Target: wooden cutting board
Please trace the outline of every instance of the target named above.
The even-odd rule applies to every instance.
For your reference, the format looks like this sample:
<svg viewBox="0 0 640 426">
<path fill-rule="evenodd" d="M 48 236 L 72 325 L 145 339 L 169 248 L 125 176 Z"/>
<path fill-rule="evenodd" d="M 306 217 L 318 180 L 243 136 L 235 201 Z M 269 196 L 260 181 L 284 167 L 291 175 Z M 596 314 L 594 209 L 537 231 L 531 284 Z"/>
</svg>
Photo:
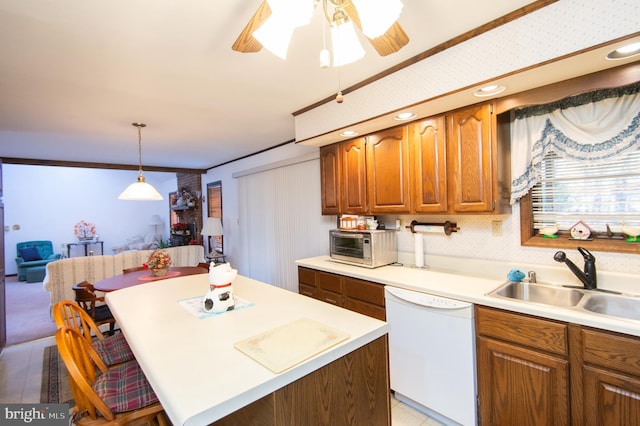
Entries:
<svg viewBox="0 0 640 426">
<path fill-rule="evenodd" d="M 275 373 L 280 373 L 312 357 L 349 338 L 348 334 L 307 318 L 303 318 L 272 329 L 235 343 L 234 347 Z"/>
</svg>

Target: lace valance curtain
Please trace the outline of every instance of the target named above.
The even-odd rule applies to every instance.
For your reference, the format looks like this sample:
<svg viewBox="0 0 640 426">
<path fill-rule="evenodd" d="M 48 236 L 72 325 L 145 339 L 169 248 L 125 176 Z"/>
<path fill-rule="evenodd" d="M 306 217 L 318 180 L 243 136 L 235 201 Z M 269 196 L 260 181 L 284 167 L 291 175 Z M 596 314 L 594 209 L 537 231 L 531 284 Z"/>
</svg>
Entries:
<svg viewBox="0 0 640 426">
<path fill-rule="evenodd" d="M 511 145 L 512 181 L 511 204 L 513 204 L 530 190 L 541 178 L 540 166 L 545 155 L 553 150 L 558 156 L 579 161 L 598 162 L 605 162 L 615 157 L 640 148 L 640 82 L 618 88 L 601 90 L 564 99 L 553 103 L 515 110 L 515 118 L 511 126 Z"/>
</svg>

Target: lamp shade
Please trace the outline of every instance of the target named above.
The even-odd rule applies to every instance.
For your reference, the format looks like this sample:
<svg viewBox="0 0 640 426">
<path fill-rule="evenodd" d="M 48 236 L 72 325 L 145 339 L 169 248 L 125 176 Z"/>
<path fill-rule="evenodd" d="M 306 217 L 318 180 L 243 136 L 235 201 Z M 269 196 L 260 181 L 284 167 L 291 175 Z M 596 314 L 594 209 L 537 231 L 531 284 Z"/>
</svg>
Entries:
<svg viewBox="0 0 640 426">
<path fill-rule="evenodd" d="M 151 185 L 145 182 L 143 175 L 138 175 L 138 181 L 130 185 L 119 195 L 118 199 L 125 200 L 153 201 L 154 200 L 163 200 L 162 195 Z"/>
<path fill-rule="evenodd" d="M 352 0 L 360 18 L 363 34 L 372 39 L 383 35 L 398 19 L 401 13 L 403 6 L 401 0 Z"/>
<path fill-rule="evenodd" d="M 333 63 L 334 67 L 345 65 L 356 61 L 360 59 L 364 56 L 365 52 L 359 41 L 352 22 L 350 21 L 346 21 L 343 23 L 331 26 L 331 32 L 333 51 Z"/>
<path fill-rule="evenodd" d="M 223 236 L 223 228 L 222 223 L 220 218 L 216 218 L 208 217 L 205 222 L 202 230 L 200 235 L 207 236 Z"/>
</svg>

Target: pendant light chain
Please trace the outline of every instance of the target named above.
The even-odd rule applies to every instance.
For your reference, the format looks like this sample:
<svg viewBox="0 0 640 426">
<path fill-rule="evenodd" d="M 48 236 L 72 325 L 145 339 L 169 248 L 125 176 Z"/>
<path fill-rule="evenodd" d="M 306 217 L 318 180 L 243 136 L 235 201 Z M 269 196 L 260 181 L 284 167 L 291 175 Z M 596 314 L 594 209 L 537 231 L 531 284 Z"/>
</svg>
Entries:
<svg viewBox="0 0 640 426">
<path fill-rule="evenodd" d="M 139 167 L 139 175 L 142 176 L 142 158 L 141 137 L 141 129 L 146 126 L 146 124 L 138 122 L 134 123 L 131 124 L 135 126 L 136 126 L 138 130 L 138 147 Z"/>
</svg>

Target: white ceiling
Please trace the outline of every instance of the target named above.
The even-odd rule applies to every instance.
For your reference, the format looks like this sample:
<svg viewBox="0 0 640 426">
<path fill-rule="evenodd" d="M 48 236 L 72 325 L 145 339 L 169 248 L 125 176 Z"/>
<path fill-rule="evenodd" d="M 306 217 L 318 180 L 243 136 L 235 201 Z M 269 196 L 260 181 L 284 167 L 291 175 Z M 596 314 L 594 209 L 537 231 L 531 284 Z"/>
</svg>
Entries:
<svg viewBox="0 0 640 426">
<path fill-rule="evenodd" d="M 461 0 L 436 1 L 405 0 L 400 22 L 412 41 L 398 53 L 382 58 L 363 39 L 367 53 L 365 59 L 337 70 L 318 68 L 318 53 L 322 46 L 322 13 L 317 9 L 311 25 L 296 30 L 286 62 L 263 49 L 260 53 L 243 54 L 230 50 L 233 43 L 262 0 L 229 1 L 113 0 L 0 0 L 0 157 L 124 164 L 137 164 L 137 130 L 129 123 L 140 120 L 148 125 L 142 132 L 143 165 L 190 168 L 207 168 L 295 139 L 292 113 L 336 93 L 339 77 L 342 87 L 348 87 L 457 36 L 532 2 L 528 0 L 491 1 Z"/>
</svg>

